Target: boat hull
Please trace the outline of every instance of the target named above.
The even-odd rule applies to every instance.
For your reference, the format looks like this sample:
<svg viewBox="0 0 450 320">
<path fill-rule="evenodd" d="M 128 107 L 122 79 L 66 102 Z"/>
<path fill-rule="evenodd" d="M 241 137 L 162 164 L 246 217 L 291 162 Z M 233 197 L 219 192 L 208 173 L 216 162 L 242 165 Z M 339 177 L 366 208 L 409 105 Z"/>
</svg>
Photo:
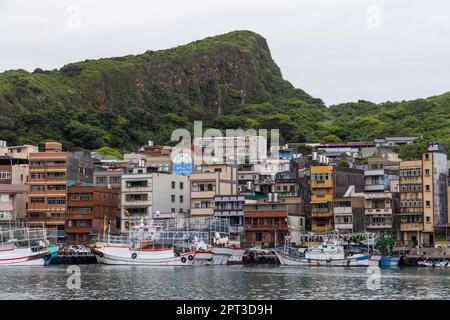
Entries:
<svg viewBox="0 0 450 320">
<path fill-rule="evenodd" d="M 308 259 L 301 257 L 294 257 L 290 255 L 284 253 L 278 250 L 275 251 L 281 265 L 292 266 L 316 266 L 339 267 L 369 267 L 369 259 L 368 255 L 357 255 L 343 259 Z"/>
<path fill-rule="evenodd" d="M 193 265 L 199 266 L 203 266 L 213 264 L 214 258 L 215 260 L 215 256 L 214 252 L 210 251 L 206 251 L 200 250 L 198 251 L 194 251 L 194 254 Z"/>
<path fill-rule="evenodd" d="M 194 252 L 182 253 L 177 257 L 172 249 L 164 250 L 151 250 L 147 251 L 143 250 L 135 250 L 122 246 L 104 246 L 94 250 L 96 255 L 97 262 L 101 264 L 116 265 L 142 265 L 165 266 L 182 266 L 193 265 L 195 254 Z"/>
<path fill-rule="evenodd" d="M 383 256 L 380 261 L 380 267 L 385 268 L 397 267 L 399 266 L 400 258 L 398 257 L 393 257 Z"/>
<path fill-rule="evenodd" d="M 49 251 L 45 250 L 34 252 L 29 248 L 18 248 L 0 251 L 0 266 L 44 266 L 46 258 L 49 256 Z"/>
<path fill-rule="evenodd" d="M 234 264 L 242 264 L 244 253 L 245 255 L 245 250 L 239 248 L 219 247 L 213 247 L 212 250 L 214 253 L 214 259 L 213 264 L 219 265 Z"/>
</svg>

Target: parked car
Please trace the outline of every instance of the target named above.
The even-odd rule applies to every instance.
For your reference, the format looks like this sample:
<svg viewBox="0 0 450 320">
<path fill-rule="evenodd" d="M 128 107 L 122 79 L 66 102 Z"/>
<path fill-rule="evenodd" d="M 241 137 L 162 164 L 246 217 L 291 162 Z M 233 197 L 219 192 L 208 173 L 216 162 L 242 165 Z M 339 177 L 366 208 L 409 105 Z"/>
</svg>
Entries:
<svg viewBox="0 0 450 320">
<path fill-rule="evenodd" d="M 251 247 L 253 248 L 248 249 L 249 255 L 251 257 L 253 257 L 257 255 L 265 255 L 270 254 L 270 250 L 266 249 L 264 249 L 258 246 Z"/>
<path fill-rule="evenodd" d="M 90 250 L 87 248 L 83 246 L 67 246 L 64 251 L 65 254 L 74 255 L 85 255 L 90 254 Z"/>
</svg>

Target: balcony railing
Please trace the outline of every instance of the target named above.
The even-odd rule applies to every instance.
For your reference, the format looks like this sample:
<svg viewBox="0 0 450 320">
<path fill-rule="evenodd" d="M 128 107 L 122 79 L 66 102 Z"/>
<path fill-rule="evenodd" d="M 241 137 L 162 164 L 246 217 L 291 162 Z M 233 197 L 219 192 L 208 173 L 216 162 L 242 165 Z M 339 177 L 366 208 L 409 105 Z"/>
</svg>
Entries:
<svg viewBox="0 0 450 320">
<path fill-rule="evenodd" d="M 365 209 L 365 214 L 387 214 L 392 215 L 392 208 L 376 208 L 372 209 Z"/>
</svg>

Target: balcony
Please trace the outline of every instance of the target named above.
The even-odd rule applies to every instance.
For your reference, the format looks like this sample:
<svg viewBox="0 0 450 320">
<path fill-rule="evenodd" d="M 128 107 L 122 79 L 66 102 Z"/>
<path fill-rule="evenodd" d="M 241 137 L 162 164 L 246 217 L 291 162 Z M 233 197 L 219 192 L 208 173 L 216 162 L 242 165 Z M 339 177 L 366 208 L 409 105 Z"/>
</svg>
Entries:
<svg viewBox="0 0 450 320">
<path fill-rule="evenodd" d="M 150 200 L 134 200 L 126 201 L 128 200 L 123 200 L 122 205 L 125 206 L 150 206 L 152 205 L 152 201 Z"/>
<path fill-rule="evenodd" d="M 122 189 L 122 192 L 126 193 L 127 192 L 152 192 L 152 186 L 129 186 L 125 185 Z"/>
<path fill-rule="evenodd" d="M 391 199 L 392 197 L 392 193 L 390 192 L 372 192 L 370 193 L 366 193 L 364 196 L 366 200 L 384 199 Z"/>
<path fill-rule="evenodd" d="M 260 225 L 245 225 L 244 228 L 245 231 L 276 231 L 288 231 L 288 226 L 286 225 L 281 225 L 267 224 L 264 224 Z"/>
<path fill-rule="evenodd" d="M 423 223 L 401 223 L 400 226 L 400 231 L 405 232 L 412 232 L 423 231 Z"/>
<path fill-rule="evenodd" d="M 311 202 L 314 203 L 323 203 L 332 202 L 333 200 L 333 195 L 331 194 L 322 195 L 318 195 L 314 193 L 311 196 Z"/>
<path fill-rule="evenodd" d="M 333 210 L 334 214 L 352 214 L 352 207 L 334 207 Z"/>
<path fill-rule="evenodd" d="M 335 223 L 335 229 L 337 230 L 348 231 L 352 231 L 353 229 L 353 223 Z"/>
<path fill-rule="evenodd" d="M 329 232 L 333 230 L 333 228 L 331 224 L 323 225 L 319 225 L 313 224 L 312 227 L 312 232 Z"/>
<path fill-rule="evenodd" d="M 365 209 L 365 213 L 366 215 L 377 214 L 383 214 L 392 215 L 392 208 L 375 208 L 371 209 Z"/>
<path fill-rule="evenodd" d="M 214 212 L 214 208 L 212 207 L 210 208 L 191 208 L 191 216 L 213 216 Z"/>
<path fill-rule="evenodd" d="M 318 180 L 312 180 L 311 183 L 311 187 L 312 189 L 319 188 L 332 188 L 333 186 L 333 181 L 331 180 L 320 181 Z"/>
<path fill-rule="evenodd" d="M 366 192 L 367 191 L 384 191 L 384 184 L 366 184 L 364 188 Z"/>
<path fill-rule="evenodd" d="M 326 217 L 324 218 L 332 217 L 333 215 L 333 213 L 329 211 L 325 211 L 321 212 L 320 212 L 315 211 L 311 212 L 311 217 L 315 218 Z"/>
<path fill-rule="evenodd" d="M 391 223 L 387 222 L 366 222 L 366 229 L 370 230 L 387 229 L 392 229 L 392 221 Z"/>
<path fill-rule="evenodd" d="M 191 191 L 191 198 L 194 199 L 205 199 L 209 198 L 212 199 L 215 197 L 216 193 L 215 191 Z"/>
<path fill-rule="evenodd" d="M 368 170 L 364 171 L 364 175 L 367 176 L 384 176 L 384 171 L 383 169 L 380 169 L 376 170 Z"/>
<path fill-rule="evenodd" d="M 214 216 L 218 217 L 222 217 L 239 216 L 244 216 L 244 212 L 243 210 L 223 209 L 225 210 L 214 209 Z"/>
</svg>

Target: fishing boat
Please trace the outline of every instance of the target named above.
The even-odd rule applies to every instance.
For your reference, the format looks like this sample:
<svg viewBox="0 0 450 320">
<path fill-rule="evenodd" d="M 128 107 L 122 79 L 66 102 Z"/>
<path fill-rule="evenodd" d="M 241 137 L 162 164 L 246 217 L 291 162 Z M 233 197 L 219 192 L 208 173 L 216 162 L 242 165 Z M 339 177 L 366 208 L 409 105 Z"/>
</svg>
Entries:
<svg viewBox="0 0 450 320">
<path fill-rule="evenodd" d="M 282 265 L 293 266 L 329 266 L 352 267 L 365 267 L 369 266 L 369 255 L 361 253 L 346 253 L 343 246 L 337 242 L 326 241 L 317 246 L 308 248 L 295 249 L 287 247 L 287 242 L 283 249 L 275 249 L 274 251 Z"/>
<path fill-rule="evenodd" d="M 10 228 L 6 229 L 0 228 L 0 266 L 44 266 L 46 260 L 50 254 L 47 247 L 47 240 L 45 228 L 32 228 L 22 227 L 20 228 Z"/>
<path fill-rule="evenodd" d="M 420 267 L 439 268 L 445 268 L 449 267 L 450 260 L 448 258 L 446 259 L 437 259 L 433 258 L 425 259 L 420 258 L 418 261 L 417 265 Z"/>
<path fill-rule="evenodd" d="M 242 264 L 242 260 L 246 250 L 240 248 L 239 243 L 230 241 L 228 237 L 221 237 L 217 231 L 214 236 L 213 243 L 212 251 L 214 252 L 214 257 L 213 264 L 217 265 L 238 264 Z"/>
<path fill-rule="evenodd" d="M 135 225 L 127 241 L 122 237 L 116 238 L 108 234 L 107 239 L 101 239 L 94 244 L 91 251 L 96 255 L 97 262 L 101 264 L 118 265 L 143 265 L 166 266 L 180 266 L 193 265 L 196 252 L 193 250 L 178 249 L 170 243 L 166 245 L 160 241 L 161 226 L 155 225 L 145 225 L 142 220 L 139 224 Z"/>
</svg>

